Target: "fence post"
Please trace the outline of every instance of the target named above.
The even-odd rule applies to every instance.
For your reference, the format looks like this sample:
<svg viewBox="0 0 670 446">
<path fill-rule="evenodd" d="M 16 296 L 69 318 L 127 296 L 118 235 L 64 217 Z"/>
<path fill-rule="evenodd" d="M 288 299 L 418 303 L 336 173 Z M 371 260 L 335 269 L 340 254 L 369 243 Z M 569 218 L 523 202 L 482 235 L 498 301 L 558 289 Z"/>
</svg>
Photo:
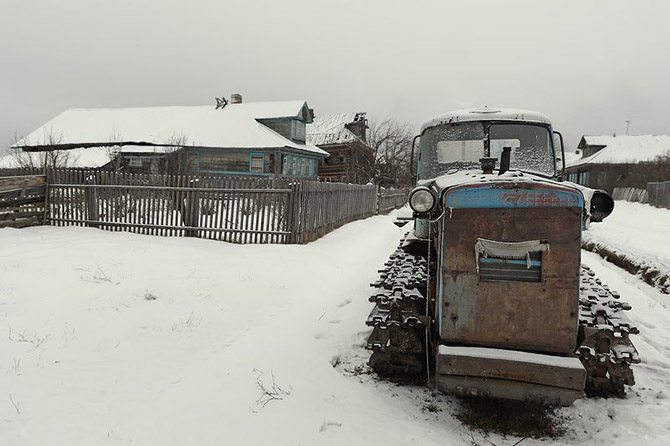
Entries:
<svg viewBox="0 0 670 446">
<path fill-rule="evenodd" d="M 49 199 L 50 191 L 50 187 L 49 187 L 51 183 L 52 173 L 51 169 L 44 169 L 45 185 L 45 199 L 44 203 L 43 224 L 48 226 L 49 222 L 50 210 L 49 212 L 50 204 Z"/>
<path fill-rule="evenodd" d="M 195 227 L 199 226 L 199 216 L 200 210 L 198 192 L 196 191 L 187 191 L 185 194 L 185 209 L 184 222 L 185 226 Z M 196 229 L 186 229 L 184 235 L 187 237 L 198 237 L 200 232 Z M 190 180 L 188 185 L 191 189 L 197 187 L 196 180 Z"/>
<path fill-rule="evenodd" d="M 85 200 L 87 207 L 87 220 L 97 222 L 99 219 L 98 207 L 97 192 L 97 187 L 86 187 L 85 190 Z M 85 183 L 89 185 L 96 185 L 95 176 L 91 176 L 87 177 Z M 88 223 L 86 226 L 97 227 L 97 223 Z"/>
<path fill-rule="evenodd" d="M 296 196 L 295 183 L 290 183 L 289 185 L 290 191 L 287 197 L 286 210 L 287 213 L 286 218 L 286 225 L 285 229 L 289 233 L 286 239 L 286 244 L 294 244 L 295 242 L 294 220 L 295 198 Z"/>
</svg>

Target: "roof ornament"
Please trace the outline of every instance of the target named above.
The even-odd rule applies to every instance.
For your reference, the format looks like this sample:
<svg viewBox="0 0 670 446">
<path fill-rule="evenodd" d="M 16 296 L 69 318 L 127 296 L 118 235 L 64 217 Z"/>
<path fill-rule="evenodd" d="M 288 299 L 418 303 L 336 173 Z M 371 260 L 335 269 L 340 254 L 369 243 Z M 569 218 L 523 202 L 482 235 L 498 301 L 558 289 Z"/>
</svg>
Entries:
<svg viewBox="0 0 670 446">
<path fill-rule="evenodd" d="M 215 98 L 216 102 L 216 106 L 215 109 L 223 109 L 228 104 L 228 100 L 223 97 L 219 98 Z"/>
</svg>

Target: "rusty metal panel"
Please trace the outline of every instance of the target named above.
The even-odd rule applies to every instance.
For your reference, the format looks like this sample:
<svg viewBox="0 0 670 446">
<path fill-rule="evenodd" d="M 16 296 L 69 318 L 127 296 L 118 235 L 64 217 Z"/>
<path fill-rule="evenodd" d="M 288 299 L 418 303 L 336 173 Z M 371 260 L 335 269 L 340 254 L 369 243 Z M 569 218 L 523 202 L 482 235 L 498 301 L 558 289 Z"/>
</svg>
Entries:
<svg viewBox="0 0 670 446">
<path fill-rule="evenodd" d="M 479 397 L 519 401 L 529 403 L 551 406 L 568 406 L 584 395 L 582 391 L 548 386 L 495 379 L 450 375 L 437 375 L 436 384 L 438 389 L 443 392 L 465 397 Z"/>
<path fill-rule="evenodd" d="M 463 344 L 567 354 L 575 351 L 577 334 L 581 226 L 581 207 L 527 207 L 523 208 L 456 208 L 447 210 L 443 224 L 441 279 L 440 335 L 444 341 Z M 541 282 L 481 282 L 477 267 L 475 244 L 478 238 L 508 242 L 519 242 L 531 240 L 541 240 L 549 243 L 550 251 L 542 254 L 542 269 Z"/>
</svg>

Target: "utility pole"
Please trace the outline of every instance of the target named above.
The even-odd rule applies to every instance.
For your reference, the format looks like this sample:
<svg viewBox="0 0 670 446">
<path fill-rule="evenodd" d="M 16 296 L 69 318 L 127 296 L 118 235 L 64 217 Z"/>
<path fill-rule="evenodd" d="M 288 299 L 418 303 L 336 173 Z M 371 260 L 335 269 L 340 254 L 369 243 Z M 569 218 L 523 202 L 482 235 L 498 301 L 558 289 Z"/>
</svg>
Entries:
<svg viewBox="0 0 670 446">
<path fill-rule="evenodd" d="M 626 120 L 625 119 L 626 127 L 626 135 L 629 135 L 629 128 L 631 121 L 630 119 Z"/>
</svg>

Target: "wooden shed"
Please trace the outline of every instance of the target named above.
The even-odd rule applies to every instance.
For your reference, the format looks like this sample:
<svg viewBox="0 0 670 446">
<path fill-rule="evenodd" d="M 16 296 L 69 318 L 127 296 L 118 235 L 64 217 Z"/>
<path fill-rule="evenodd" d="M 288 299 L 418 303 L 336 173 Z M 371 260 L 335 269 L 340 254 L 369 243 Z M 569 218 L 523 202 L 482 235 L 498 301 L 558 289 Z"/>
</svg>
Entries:
<svg viewBox="0 0 670 446">
<path fill-rule="evenodd" d="M 319 169 L 319 177 L 324 180 L 365 184 L 369 182 L 373 175 L 374 151 L 367 143 L 367 134 L 368 126 L 366 113 L 358 112 L 319 116 L 315 117 L 313 123 L 307 126 L 307 141 L 325 151 L 330 155 L 322 160 Z"/>
</svg>

